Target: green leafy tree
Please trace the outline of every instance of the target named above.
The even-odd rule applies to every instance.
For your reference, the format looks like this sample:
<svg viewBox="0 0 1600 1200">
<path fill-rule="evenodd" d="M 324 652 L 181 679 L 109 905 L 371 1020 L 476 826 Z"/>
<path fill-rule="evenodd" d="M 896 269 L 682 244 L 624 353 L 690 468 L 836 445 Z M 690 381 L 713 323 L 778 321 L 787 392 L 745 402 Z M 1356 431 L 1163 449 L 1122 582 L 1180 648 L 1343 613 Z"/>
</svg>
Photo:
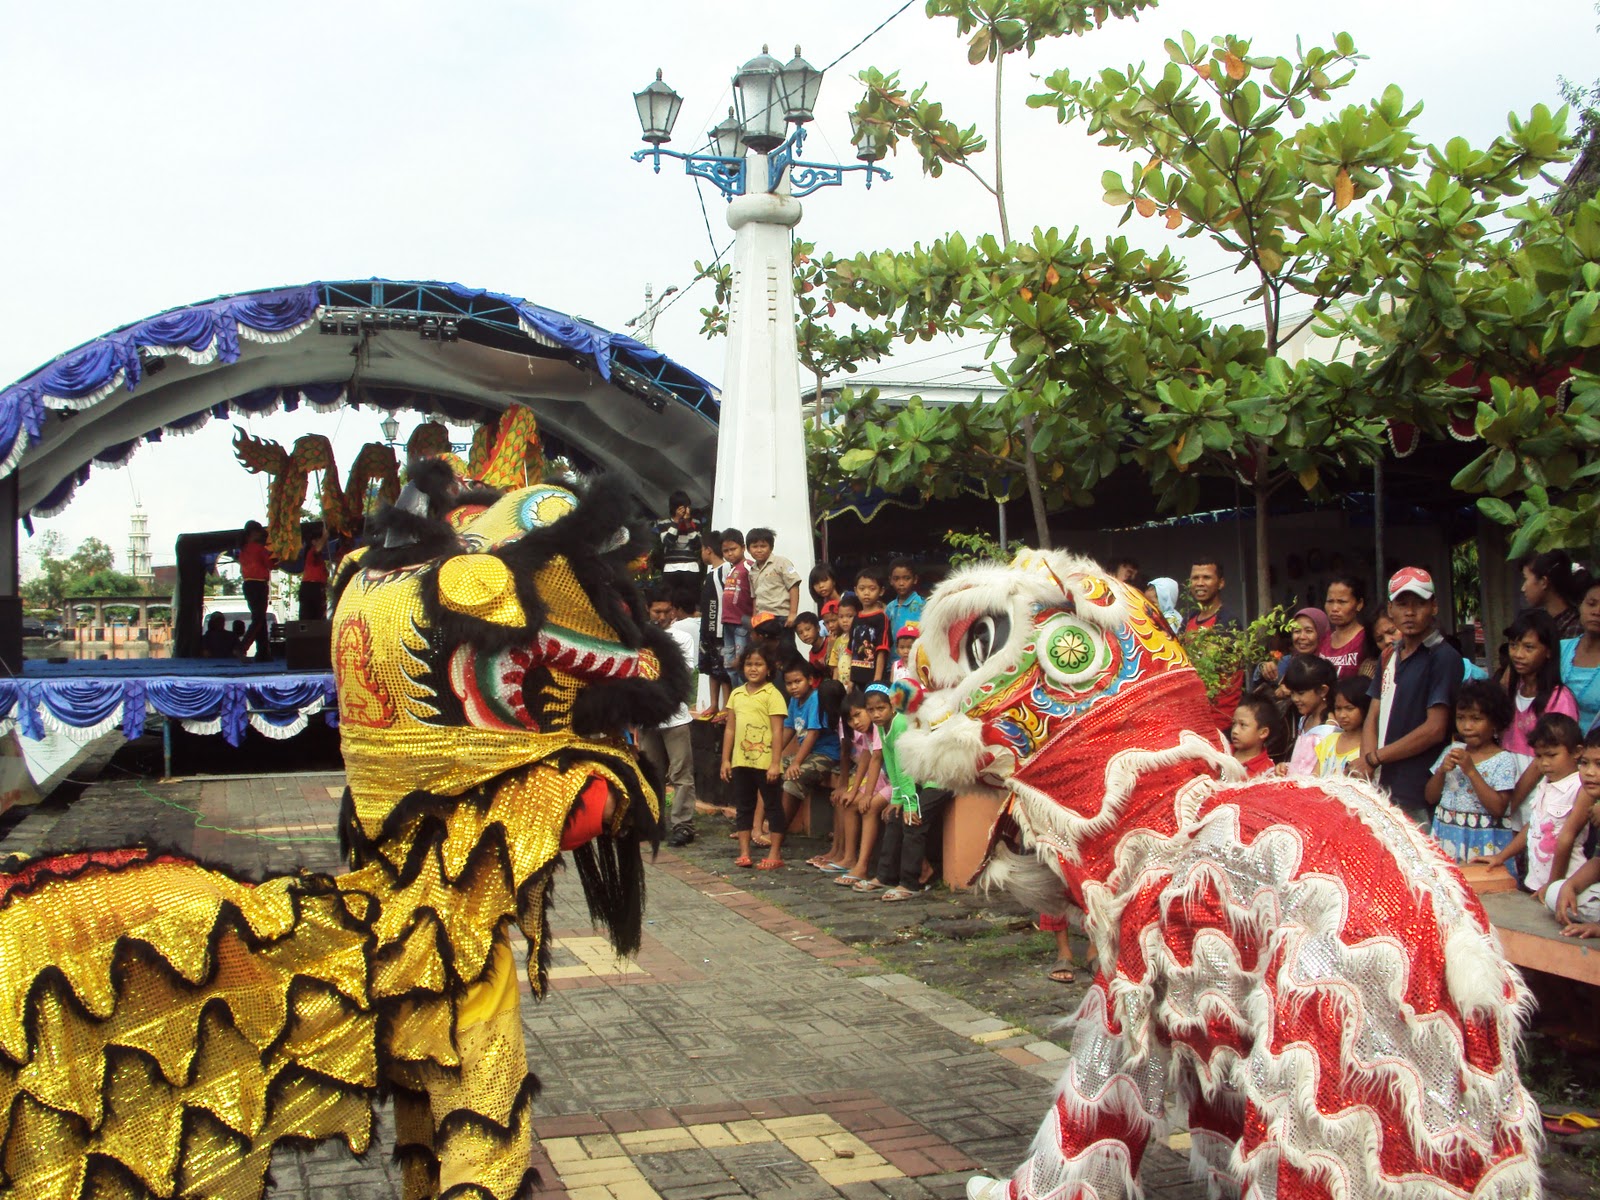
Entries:
<svg viewBox="0 0 1600 1200">
<path fill-rule="evenodd" d="M 858 420 L 851 445 L 840 455 L 840 468 L 890 492 L 913 488 L 926 498 L 944 498 L 969 490 L 1003 500 L 1025 492 L 1034 500 L 1035 537 L 1048 547 L 1044 489 L 1070 503 L 1089 504 L 1094 486 L 1117 466 L 1130 415 L 1120 407 L 1081 401 L 1128 388 L 1128 371 L 1144 357 L 1128 354 L 1129 328 L 1115 318 L 1138 297 L 1172 297 L 1181 287 L 1181 269 L 1170 253 L 1150 255 L 1115 237 L 1101 245 L 1054 230 L 1036 230 L 1028 243 L 1003 243 L 989 234 L 970 244 L 960 233 L 905 252 L 862 255 L 835 266 L 834 298 L 915 338 L 940 332 L 977 335 L 988 342 L 995 397 L 937 409 L 916 398 L 894 413 L 869 399 L 846 407 Z M 993 354 L 1003 344 L 1010 357 Z"/>
<path fill-rule="evenodd" d="M 75 596 L 98 595 L 141 595 L 145 589 L 140 582 L 114 569 L 114 555 L 110 547 L 98 538 L 88 537 L 69 555 L 65 554 L 65 542 L 59 532 L 51 530 L 42 535 L 34 551 L 39 563 L 39 573 L 22 585 L 21 592 L 26 603 L 36 609 L 59 612 L 65 600 Z"/>
<path fill-rule="evenodd" d="M 98 538 L 90 537 L 82 541 L 69 560 L 70 573 L 86 577 L 113 570 L 114 566 L 114 554 L 110 546 Z"/>
<path fill-rule="evenodd" d="M 1013 244 L 1005 183 L 1003 149 L 1003 81 L 1006 56 L 1020 52 L 1031 58 L 1044 40 L 1096 30 L 1109 18 L 1130 16 L 1155 5 L 1156 0 L 1105 0 L 1090 4 L 1072 0 L 927 0 L 928 16 L 954 19 L 958 36 L 967 39 L 968 63 L 993 65 L 993 142 L 988 174 L 980 169 L 976 157 L 991 147 L 975 126 L 962 127 L 945 117 L 942 103 L 926 98 L 926 84 L 907 93 L 896 74 L 869 68 L 860 77 L 867 91 L 853 114 L 856 144 L 869 137 L 889 152 L 905 141 L 915 147 L 926 174 L 937 179 L 948 165 L 962 169 L 991 195 L 996 203 L 1001 253 L 1008 255 Z M 1015 443 L 1035 525 L 1036 545 L 1049 549 L 1048 509 L 1039 457 L 1042 447 L 1061 444 L 1052 431 L 1039 428 L 1047 412 L 1058 409 L 1062 383 L 1036 389 L 1016 386 L 1029 373 L 1014 361 L 1009 371 L 995 370 L 1004 390 L 992 419 L 1002 430 L 999 442 L 986 446 L 982 461 L 996 464 L 1010 458 L 1012 428 L 1022 433 Z M 1048 296 L 1036 321 L 1046 326 L 1058 323 L 1061 296 Z M 922 330 L 903 320 L 908 339 L 932 336 L 940 327 L 936 316 Z M 1067 420 L 1061 423 L 1084 442 L 1090 436 L 1083 422 Z M 910 465 L 918 471 L 929 464 L 914 462 Z M 990 494 L 1002 499 L 1007 493 L 990 490 Z"/>
<path fill-rule="evenodd" d="M 893 322 L 905 336 L 981 331 L 1016 356 L 994 372 L 1007 393 L 997 406 L 1003 428 L 1024 432 L 1024 467 L 1034 499 L 1060 466 L 1060 495 L 1077 502 L 1122 462 L 1136 463 L 1149 477 L 1163 509 L 1185 511 L 1196 503 L 1203 474 L 1238 480 L 1257 504 L 1257 592 L 1266 596 L 1271 502 L 1286 487 L 1323 497 L 1329 478 L 1370 466 L 1383 452 L 1384 421 L 1403 418 L 1438 434 L 1448 420 L 1449 389 L 1415 390 L 1416 364 L 1368 353 L 1351 362 L 1322 361 L 1298 352 L 1301 333 L 1332 330 L 1350 308 L 1407 316 L 1409 291 L 1426 289 L 1441 309 L 1460 298 L 1438 282 L 1476 261 L 1485 219 L 1564 152 L 1559 119 L 1539 108 L 1482 152 L 1457 139 L 1440 148 L 1422 145 L 1411 126 L 1420 109 L 1392 86 L 1367 102 L 1334 107 L 1361 58 L 1348 34 L 1289 56 L 1256 54 L 1249 40 L 1229 35 L 1203 42 L 1186 33 L 1165 43 L 1170 61 L 1157 72 L 1137 65 L 1081 77 L 1057 70 L 1029 101 L 1132 157 L 1132 169 L 1106 172 L 1106 200 L 1185 239 L 1205 237 L 1233 257 L 1245 304 L 1260 306 L 1252 326 L 1214 322 L 1178 299 L 1187 290 L 1181 264 L 1113 240 L 1062 271 L 1059 257 L 979 244 L 983 261 L 969 265 L 956 237 L 899 255 L 865 256 L 837 272 L 850 284 L 835 296 Z M 857 121 L 890 147 L 909 140 L 931 174 L 960 165 L 996 194 L 1003 239 L 1008 229 L 1000 169 L 990 182 L 972 163 L 984 140 L 949 119 L 920 89 L 907 93 L 892 74 L 869 71 Z M 1006 26 L 1007 4 L 960 16 L 974 63 L 1032 49 L 1054 29 L 1036 23 Z M 885 444 L 945 445 L 945 435 L 911 414 L 889 428 Z M 885 486 L 920 468 L 899 452 L 874 466 Z M 1050 263 L 1047 281 L 1022 278 L 1036 261 Z"/>
<path fill-rule="evenodd" d="M 1270 503 L 1287 486 L 1320 496 L 1325 476 L 1372 463 L 1382 453 L 1382 426 L 1361 371 L 1345 363 L 1286 358 L 1290 343 L 1336 304 L 1370 295 L 1379 280 L 1388 231 L 1357 203 L 1371 196 L 1406 203 L 1422 151 L 1410 125 L 1420 110 L 1391 85 L 1378 98 L 1308 119 L 1312 106 L 1327 104 L 1351 83 L 1359 56 L 1349 35 L 1337 34 L 1331 47 L 1298 48 L 1293 56 L 1255 54 L 1249 40 L 1228 34 L 1203 43 L 1187 32 L 1165 43 L 1169 61 L 1157 72 L 1137 65 L 1080 78 L 1065 70 L 1051 74 L 1029 104 L 1050 110 L 1135 159 L 1131 170 L 1105 172 L 1105 200 L 1123 208 L 1123 220 L 1154 219 L 1181 238 L 1204 237 L 1233 257 L 1244 303 L 1260 305 L 1259 327 L 1224 326 L 1180 309 L 1134 315 L 1143 324 L 1153 387 L 1132 401 L 1142 413 L 1126 453 L 1147 472 L 1165 508 L 1189 509 L 1199 493 L 1191 472 L 1234 478 L 1255 501 L 1257 595 L 1268 595 Z"/>
<path fill-rule="evenodd" d="M 1457 489 L 1482 495 L 1477 505 L 1485 515 L 1512 528 L 1511 554 L 1561 547 L 1600 554 L 1600 502 L 1595 489 L 1600 473 L 1600 291 L 1600 200 L 1593 199 L 1562 213 L 1536 205 L 1524 206 L 1521 236 L 1502 258 L 1468 279 L 1464 306 L 1491 336 L 1473 338 L 1481 373 L 1488 376 L 1488 397 L 1470 399 L 1464 410 L 1485 447 L 1452 481 Z M 1456 336 L 1441 330 L 1442 364 L 1467 359 Z M 1550 385 L 1567 371 L 1571 378 L 1558 390 Z"/>
<path fill-rule="evenodd" d="M 69 600 L 73 595 L 92 596 L 133 596 L 145 594 L 145 588 L 141 581 L 119 571 L 107 569 L 76 578 L 70 582 Z"/>
</svg>

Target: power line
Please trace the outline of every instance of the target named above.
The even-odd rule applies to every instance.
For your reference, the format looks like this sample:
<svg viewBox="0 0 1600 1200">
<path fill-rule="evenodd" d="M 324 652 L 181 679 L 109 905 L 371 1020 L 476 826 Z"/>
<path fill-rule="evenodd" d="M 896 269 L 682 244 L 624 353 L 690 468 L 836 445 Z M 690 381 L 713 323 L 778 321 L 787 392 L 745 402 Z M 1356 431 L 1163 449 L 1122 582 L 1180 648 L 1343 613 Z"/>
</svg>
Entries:
<svg viewBox="0 0 1600 1200">
<path fill-rule="evenodd" d="M 857 381 L 879 377 L 888 372 L 918 366 L 957 354 L 968 353 L 975 353 L 972 345 L 961 345 L 947 351 L 902 363 L 890 363 L 873 371 L 855 376 Z M 891 379 L 884 382 L 898 382 Z"/>
<path fill-rule="evenodd" d="M 713 269 L 720 265 L 721 251 L 718 250 L 712 230 L 700 180 L 698 175 L 695 179 L 695 186 L 698 201 L 713 258 L 711 265 Z"/>
<path fill-rule="evenodd" d="M 915 0 L 907 0 L 904 4 L 866 35 L 822 69 L 825 73 L 858 49 L 910 7 Z"/>
</svg>

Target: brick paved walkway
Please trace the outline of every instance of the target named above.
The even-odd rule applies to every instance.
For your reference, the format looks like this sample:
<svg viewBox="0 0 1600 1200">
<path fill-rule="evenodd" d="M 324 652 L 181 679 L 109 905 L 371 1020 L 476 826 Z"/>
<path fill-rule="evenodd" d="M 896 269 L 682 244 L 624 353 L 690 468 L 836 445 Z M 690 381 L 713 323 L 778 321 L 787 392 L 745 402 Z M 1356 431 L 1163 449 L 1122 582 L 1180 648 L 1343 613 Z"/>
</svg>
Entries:
<svg viewBox="0 0 1600 1200">
<path fill-rule="evenodd" d="M 1047 1104 L 1061 1049 L 980 1009 L 884 968 L 855 949 L 710 872 L 664 852 L 650 875 L 644 950 L 635 960 L 620 963 L 588 927 L 575 878 L 558 885 L 552 923 L 556 938 L 551 995 L 523 1006 L 531 1061 L 545 1084 L 537 1108 L 547 1195 L 582 1200 L 702 1200 L 749 1195 L 787 1200 L 955 1197 L 979 1167 L 1003 1174 L 1019 1160 Z M 37 853 L 148 838 L 247 870 L 338 869 L 333 822 L 342 781 L 337 775 L 165 785 L 130 778 L 96 784 L 71 803 L 52 802 L 0 827 L 0 853 Z M 393 1128 L 384 1113 L 374 1151 L 358 1162 L 337 1145 L 277 1156 L 275 1197 L 343 1195 L 361 1199 L 398 1196 L 398 1173 L 387 1157 Z M 1142 1172 L 1148 1195 L 1168 1200 L 1199 1198 L 1178 1153 L 1154 1146 Z"/>
</svg>

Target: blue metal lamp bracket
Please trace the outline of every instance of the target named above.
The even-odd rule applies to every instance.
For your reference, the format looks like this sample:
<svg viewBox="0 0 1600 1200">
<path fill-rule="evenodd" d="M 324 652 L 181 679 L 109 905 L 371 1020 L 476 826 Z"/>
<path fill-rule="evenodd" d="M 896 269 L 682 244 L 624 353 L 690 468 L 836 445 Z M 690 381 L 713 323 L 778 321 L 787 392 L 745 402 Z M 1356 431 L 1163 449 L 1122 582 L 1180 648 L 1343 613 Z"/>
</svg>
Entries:
<svg viewBox="0 0 1600 1200">
<path fill-rule="evenodd" d="M 797 156 L 802 152 L 806 135 L 805 127 L 800 126 L 788 140 L 768 157 L 769 190 L 776 191 L 787 171 L 791 195 L 799 198 L 823 187 L 842 185 L 846 171 L 865 171 L 865 186 L 870 189 L 875 175 L 889 181 L 892 177 L 889 171 L 870 163 L 847 165 L 802 162 Z"/>
<path fill-rule="evenodd" d="M 803 125 L 785 142 L 768 156 L 768 191 L 776 191 L 787 173 L 791 195 L 799 198 L 823 187 L 843 184 L 846 172 L 865 171 L 865 184 L 870 190 L 874 177 L 891 180 L 890 172 L 871 163 L 848 165 L 803 162 L 798 157 L 803 148 L 806 134 Z M 660 173 L 662 156 L 682 160 L 687 174 L 704 179 L 716 186 L 727 200 L 746 193 L 746 159 L 702 154 L 686 154 L 654 145 L 631 154 L 634 162 L 650 160 L 656 173 Z"/>
<path fill-rule="evenodd" d="M 631 154 L 632 160 L 636 162 L 651 160 L 655 172 L 660 173 L 662 156 L 678 159 L 684 163 L 686 174 L 708 180 L 729 200 L 745 193 L 745 159 L 701 154 L 687 154 L 665 149 L 658 144 Z"/>
</svg>

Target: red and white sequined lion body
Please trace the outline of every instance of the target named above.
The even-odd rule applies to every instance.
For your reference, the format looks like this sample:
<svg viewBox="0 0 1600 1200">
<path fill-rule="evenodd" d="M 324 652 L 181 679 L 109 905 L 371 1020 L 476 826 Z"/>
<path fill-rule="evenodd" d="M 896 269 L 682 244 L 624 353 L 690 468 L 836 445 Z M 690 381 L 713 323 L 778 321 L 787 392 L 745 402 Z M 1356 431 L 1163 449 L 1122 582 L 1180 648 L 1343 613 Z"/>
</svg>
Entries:
<svg viewBox="0 0 1600 1200">
<path fill-rule="evenodd" d="M 929 599 L 914 656 L 918 678 L 901 753 L 913 771 L 948 786 L 994 789 L 1004 799 L 980 878 L 1049 913 L 1079 907 L 1098 955 L 1097 976 L 1075 1017 L 1069 1064 L 1029 1156 L 1007 1184 L 974 1179 L 968 1194 L 1034 1200 L 1101 1200 L 1134 1195 L 1142 1151 L 1156 1129 L 1186 1113 L 1193 1169 L 1214 1195 L 1263 1200 L 1413 1200 L 1538 1197 L 1539 1112 L 1517 1077 L 1515 1051 L 1528 992 L 1500 953 L 1480 905 L 1439 850 L 1375 789 L 1345 779 L 1246 778 L 1220 746 L 1200 681 L 1165 624 L 1140 593 L 1068 554 L 1024 552 L 1010 567 L 980 566 L 956 575 Z"/>
</svg>

